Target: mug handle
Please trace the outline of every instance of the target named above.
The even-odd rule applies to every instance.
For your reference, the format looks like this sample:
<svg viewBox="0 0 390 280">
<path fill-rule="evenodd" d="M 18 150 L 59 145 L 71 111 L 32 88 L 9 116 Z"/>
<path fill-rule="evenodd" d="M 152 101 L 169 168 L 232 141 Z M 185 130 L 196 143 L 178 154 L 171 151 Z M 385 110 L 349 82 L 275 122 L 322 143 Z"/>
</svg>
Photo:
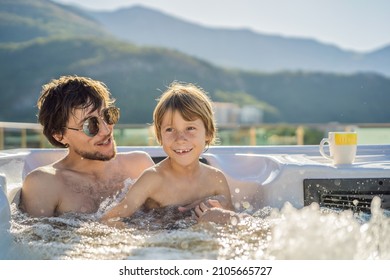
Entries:
<svg viewBox="0 0 390 280">
<path fill-rule="evenodd" d="M 328 159 L 332 159 L 332 157 L 325 153 L 323 147 L 324 149 L 324 146 L 327 142 L 329 145 L 329 139 L 327 138 L 323 138 L 320 143 L 319 148 L 320 154 L 324 157 Z"/>
</svg>

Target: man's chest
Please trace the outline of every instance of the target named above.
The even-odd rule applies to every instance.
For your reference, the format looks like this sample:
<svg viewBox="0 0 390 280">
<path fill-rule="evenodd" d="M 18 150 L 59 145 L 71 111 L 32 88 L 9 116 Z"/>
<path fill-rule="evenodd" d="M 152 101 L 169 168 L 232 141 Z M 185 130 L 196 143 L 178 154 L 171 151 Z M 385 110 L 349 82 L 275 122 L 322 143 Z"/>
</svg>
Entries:
<svg viewBox="0 0 390 280">
<path fill-rule="evenodd" d="M 62 192 L 58 207 L 57 212 L 62 213 L 70 212 L 85 213 L 92 213 L 96 212 L 103 201 L 109 197 L 113 197 L 119 193 L 123 189 L 125 180 L 121 177 L 100 181 L 83 179 L 69 178 L 65 181 L 62 187 Z"/>
</svg>

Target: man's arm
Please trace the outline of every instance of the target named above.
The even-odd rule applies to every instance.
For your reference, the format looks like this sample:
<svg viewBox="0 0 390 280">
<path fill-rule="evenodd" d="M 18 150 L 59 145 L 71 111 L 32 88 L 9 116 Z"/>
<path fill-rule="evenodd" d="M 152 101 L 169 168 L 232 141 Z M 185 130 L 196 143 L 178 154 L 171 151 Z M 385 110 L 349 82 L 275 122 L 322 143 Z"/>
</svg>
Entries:
<svg viewBox="0 0 390 280">
<path fill-rule="evenodd" d="M 36 217 L 51 217 L 55 215 L 55 211 L 58 205 L 58 194 L 56 191 L 55 185 L 50 178 L 53 175 L 48 175 L 41 171 L 37 170 L 30 173 L 25 179 L 22 187 L 20 208 L 24 211 L 31 216 Z"/>
</svg>

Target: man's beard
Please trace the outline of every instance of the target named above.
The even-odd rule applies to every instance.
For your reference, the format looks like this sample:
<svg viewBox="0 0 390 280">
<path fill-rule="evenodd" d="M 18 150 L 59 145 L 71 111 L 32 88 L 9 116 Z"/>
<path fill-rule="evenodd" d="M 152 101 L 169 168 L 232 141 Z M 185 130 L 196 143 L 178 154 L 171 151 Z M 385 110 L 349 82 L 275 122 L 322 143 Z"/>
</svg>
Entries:
<svg viewBox="0 0 390 280">
<path fill-rule="evenodd" d="M 105 155 L 99 152 L 88 152 L 82 151 L 75 149 L 75 153 L 76 153 L 82 157 L 82 158 L 90 160 L 108 161 L 110 160 L 116 156 L 116 144 L 114 140 L 113 145 L 113 149 L 112 154 L 108 155 Z"/>
</svg>

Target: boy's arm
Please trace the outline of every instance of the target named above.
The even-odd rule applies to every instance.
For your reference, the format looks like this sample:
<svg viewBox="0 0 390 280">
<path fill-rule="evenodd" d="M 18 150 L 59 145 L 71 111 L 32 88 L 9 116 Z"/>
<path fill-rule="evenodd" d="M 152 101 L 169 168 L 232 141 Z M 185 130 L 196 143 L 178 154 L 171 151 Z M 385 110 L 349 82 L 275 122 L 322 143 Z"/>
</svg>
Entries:
<svg viewBox="0 0 390 280">
<path fill-rule="evenodd" d="M 229 186 L 226 178 L 222 171 L 218 172 L 218 182 L 219 182 L 217 191 L 216 196 L 216 200 L 218 200 L 224 209 L 230 210 L 234 211 L 235 209 L 232 202 L 232 199 Z M 222 196 L 222 198 L 218 197 Z"/>
<path fill-rule="evenodd" d="M 152 177 L 147 171 L 137 180 L 129 190 L 123 200 L 118 204 L 112 208 L 107 211 L 101 218 L 102 221 L 107 221 L 114 218 L 120 218 L 132 216 L 146 201 L 150 197 L 152 186 Z"/>
</svg>

